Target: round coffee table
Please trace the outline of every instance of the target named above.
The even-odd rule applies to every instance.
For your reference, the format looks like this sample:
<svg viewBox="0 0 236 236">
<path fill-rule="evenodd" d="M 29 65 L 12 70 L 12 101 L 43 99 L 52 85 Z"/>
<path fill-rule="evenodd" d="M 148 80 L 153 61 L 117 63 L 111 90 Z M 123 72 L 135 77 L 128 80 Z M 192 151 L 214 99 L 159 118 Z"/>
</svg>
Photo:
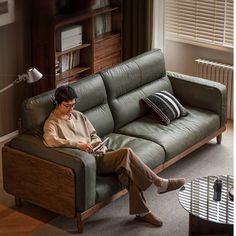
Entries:
<svg viewBox="0 0 236 236">
<path fill-rule="evenodd" d="M 179 194 L 179 199 L 180 203 L 184 209 L 188 211 L 189 215 L 189 235 L 193 235 L 220 234 L 233 235 L 234 211 L 234 203 L 230 199 L 228 193 L 229 189 L 233 186 L 233 176 L 227 175 L 220 176 L 211 176 L 199 178 L 192 181 L 186 184 L 180 189 Z M 214 190 L 213 188 L 214 182 L 218 177 L 222 180 L 222 184 L 221 201 L 213 201 Z"/>
</svg>

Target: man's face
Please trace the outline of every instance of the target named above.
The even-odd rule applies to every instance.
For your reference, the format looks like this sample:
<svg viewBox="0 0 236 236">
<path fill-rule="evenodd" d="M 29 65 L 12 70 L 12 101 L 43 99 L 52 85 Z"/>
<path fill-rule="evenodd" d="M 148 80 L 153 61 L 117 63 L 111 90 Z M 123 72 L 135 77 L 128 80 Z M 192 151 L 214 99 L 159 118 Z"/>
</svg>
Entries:
<svg viewBox="0 0 236 236">
<path fill-rule="evenodd" d="M 58 104 L 58 108 L 61 114 L 65 115 L 69 115 L 72 111 L 76 103 L 76 99 L 72 99 L 72 100 L 62 102 L 59 106 Z"/>
</svg>

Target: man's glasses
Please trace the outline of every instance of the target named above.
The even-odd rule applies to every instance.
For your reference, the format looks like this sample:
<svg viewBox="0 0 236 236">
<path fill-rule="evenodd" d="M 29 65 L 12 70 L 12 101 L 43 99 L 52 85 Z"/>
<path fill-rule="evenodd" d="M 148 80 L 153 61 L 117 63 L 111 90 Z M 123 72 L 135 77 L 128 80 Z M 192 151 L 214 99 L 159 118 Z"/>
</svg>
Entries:
<svg viewBox="0 0 236 236">
<path fill-rule="evenodd" d="M 76 103 L 70 104 L 66 104 L 62 103 L 63 106 L 67 109 L 71 109 L 75 107 Z"/>
</svg>

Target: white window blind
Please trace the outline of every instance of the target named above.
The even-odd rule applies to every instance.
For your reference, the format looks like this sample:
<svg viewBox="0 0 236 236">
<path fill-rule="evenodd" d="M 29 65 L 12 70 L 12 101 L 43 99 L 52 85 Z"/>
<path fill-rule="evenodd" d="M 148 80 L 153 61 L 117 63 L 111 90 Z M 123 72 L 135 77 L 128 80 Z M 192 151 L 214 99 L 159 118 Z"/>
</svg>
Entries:
<svg viewBox="0 0 236 236">
<path fill-rule="evenodd" d="M 233 48 L 233 0 L 165 0 L 165 30 L 166 38 L 183 42 L 195 44 L 204 44 L 218 46 L 220 47 Z"/>
</svg>

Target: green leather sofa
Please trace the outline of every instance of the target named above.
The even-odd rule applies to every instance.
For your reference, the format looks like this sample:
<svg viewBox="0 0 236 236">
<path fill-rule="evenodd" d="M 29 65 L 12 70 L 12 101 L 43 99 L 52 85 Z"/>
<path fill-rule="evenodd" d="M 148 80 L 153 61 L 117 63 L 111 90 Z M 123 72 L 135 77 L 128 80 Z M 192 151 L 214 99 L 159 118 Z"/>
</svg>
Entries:
<svg viewBox="0 0 236 236">
<path fill-rule="evenodd" d="M 137 155 L 151 168 L 157 173 L 187 155 L 213 138 L 217 137 L 217 143 L 221 143 L 221 136 L 226 124 L 226 89 L 224 85 L 198 78 L 165 71 L 164 57 L 160 50 L 156 49 L 145 53 L 99 73 L 80 80 L 72 85 L 79 97 L 76 109 L 84 113 L 92 123 L 102 138 L 109 136 L 108 148 L 117 149 L 124 146 L 132 148 Z M 3 177 L 4 187 L 7 192 L 15 196 L 16 205 L 20 207 L 22 199 L 69 217 L 76 217 L 79 232 L 83 231 L 84 221 L 102 207 L 126 193 L 118 181 L 116 175 L 97 176 L 96 171 L 96 161 L 93 156 L 79 150 L 70 148 L 49 148 L 44 145 L 42 137 L 44 122 L 53 108 L 52 104 L 54 91 L 53 90 L 28 99 L 23 103 L 21 120 L 22 122 L 21 133 L 3 148 Z M 151 115 L 140 99 L 162 90 L 166 90 L 175 95 L 189 112 L 187 116 L 177 119 L 167 126 L 161 124 Z"/>
</svg>

